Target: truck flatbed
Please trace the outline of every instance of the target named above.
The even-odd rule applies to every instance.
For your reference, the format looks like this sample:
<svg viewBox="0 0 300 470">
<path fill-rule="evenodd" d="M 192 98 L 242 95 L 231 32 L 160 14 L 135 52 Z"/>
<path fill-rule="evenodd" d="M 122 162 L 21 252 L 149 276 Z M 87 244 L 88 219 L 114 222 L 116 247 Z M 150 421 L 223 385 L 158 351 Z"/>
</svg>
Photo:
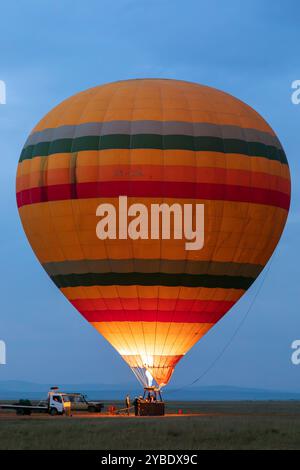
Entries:
<svg viewBox="0 0 300 470">
<path fill-rule="evenodd" d="M 0 408 L 3 409 L 11 409 L 16 410 L 21 409 L 25 409 L 33 411 L 35 410 L 38 411 L 43 411 L 47 412 L 48 410 L 48 406 L 46 405 L 44 406 L 40 405 L 20 405 L 6 404 L 2 404 L 4 405 L 0 405 Z"/>
</svg>

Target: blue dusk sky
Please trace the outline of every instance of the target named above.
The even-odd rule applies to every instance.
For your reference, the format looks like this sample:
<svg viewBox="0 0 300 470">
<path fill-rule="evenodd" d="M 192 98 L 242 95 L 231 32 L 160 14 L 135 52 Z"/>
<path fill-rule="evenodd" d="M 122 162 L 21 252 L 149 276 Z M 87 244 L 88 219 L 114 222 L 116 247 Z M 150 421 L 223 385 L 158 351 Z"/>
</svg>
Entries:
<svg viewBox="0 0 300 470">
<path fill-rule="evenodd" d="M 5 81 L 7 89 L 7 105 L 0 105 L 0 148 L 1 162 L 0 185 L 0 239 L 1 283 L 0 337 L 7 344 L 7 365 L 0 367 L 0 380 L 12 379 L 56 383 L 134 383 L 135 379 L 129 368 L 107 342 L 81 317 L 61 294 L 40 266 L 28 243 L 20 223 L 15 201 L 15 173 L 20 152 L 29 132 L 45 113 L 68 96 L 90 87 L 112 81 L 140 77 L 161 77 L 187 80 L 212 86 L 232 94 L 255 108 L 272 126 L 281 140 L 290 164 L 293 188 L 291 209 L 287 225 L 262 288 L 246 320 L 223 355 L 197 385 L 228 385 L 300 391 L 300 368 L 291 364 L 291 342 L 300 338 L 299 263 L 300 220 L 299 187 L 300 107 L 291 103 L 291 82 L 300 78 L 299 46 L 300 40 L 300 4 L 296 1 L 263 1 L 139 0 L 64 1 L 2 0 L 0 10 L 0 80 Z M 261 282 L 260 277 L 244 297 L 183 359 L 176 369 L 170 386 L 189 384 L 209 366 L 228 342 L 245 315 Z"/>
</svg>

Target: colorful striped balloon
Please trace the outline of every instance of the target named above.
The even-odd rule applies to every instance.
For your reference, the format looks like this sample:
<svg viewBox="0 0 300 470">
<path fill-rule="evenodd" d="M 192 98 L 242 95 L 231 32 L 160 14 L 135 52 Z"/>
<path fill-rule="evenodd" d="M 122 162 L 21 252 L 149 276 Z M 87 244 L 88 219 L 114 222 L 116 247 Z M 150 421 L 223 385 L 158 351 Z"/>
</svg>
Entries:
<svg viewBox="0 0 300 470">
<path fill-rule="evenodd" d="M 116 349 L 144 384 L 150 373 L 160 387 L 167 384 L 177 363 L 198 340 L 227 312 L 252 284 L 267 262 L 280 239 L 287 217 L 290 201 L 290 174 L 284 150 L 270 126 L 250 107 L 230 95 L 209 87 L 182 81 L 158 79 L 143 79 L 117 82 L 96 87 L 80 93 L 61 103 L 42 119 L 29 136 L 20 157 L 17 175 L 17 201 L 23 226 L 34 252 L 53 281 L 74 306 Z M 151 212 L 151 204 L 204 204 L 204 247 L 198 250 L 185 250 L 185 239 L 140 239 L 120 238 L 100 240 L 96 234 L 97 206 L 109 203 L 117 207 L 119 196 L 128 196 L 128 204 L 141 203 Z"/>
</svg>

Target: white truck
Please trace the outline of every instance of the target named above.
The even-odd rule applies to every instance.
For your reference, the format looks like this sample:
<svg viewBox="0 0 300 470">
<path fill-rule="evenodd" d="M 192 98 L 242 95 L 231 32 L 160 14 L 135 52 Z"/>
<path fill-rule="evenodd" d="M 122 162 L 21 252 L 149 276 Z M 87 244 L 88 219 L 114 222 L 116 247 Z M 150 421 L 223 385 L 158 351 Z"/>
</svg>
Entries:
<svg viewBox="0 0 300 470">
<path fill-rule="evenodd" d="M 36 405 L 32 405 L 29 400 L 20 400 L 19 403 L 11 404 L 0 404 L 0 409 L 15 410 L 18 415 L 31 415 L 32 412 L 44 413 L 48 413 L 52 416 L 65 414 L 70 416 L 71 412 L 71 404 L 69 396 L 65 393 L 58 391 L 57 387 L 52 387 L 48 393 L 47 400 L 41 401 Z"/>
</svg>

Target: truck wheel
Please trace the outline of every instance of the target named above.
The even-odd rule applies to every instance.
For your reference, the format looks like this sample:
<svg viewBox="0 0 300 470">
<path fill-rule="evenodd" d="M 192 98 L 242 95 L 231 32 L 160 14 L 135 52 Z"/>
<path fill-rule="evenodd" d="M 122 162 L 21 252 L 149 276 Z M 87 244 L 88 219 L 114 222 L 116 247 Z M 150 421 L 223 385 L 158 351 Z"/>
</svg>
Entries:
<svg viewBox="0 0 300 470">
<path fill-rule="evenodd" d="M 58 415 L 58 413 L 57 409 L 52 407 L 50 410 L 50 415 L 53 416 L 54 416 Z"/>
<path fill-rule="evenodd" d="M 25 415 L 25 410 L 23 409 L 17 409 L 16 412 L 17 415 L 21 415 L 21 416 Z"/>
<path fill-rule="evenodd" d="M 88 408 L 88 412 L 91 413 L 96 413 L 97 411 L 95 406 L 89 406 Z"/>
</svg>

